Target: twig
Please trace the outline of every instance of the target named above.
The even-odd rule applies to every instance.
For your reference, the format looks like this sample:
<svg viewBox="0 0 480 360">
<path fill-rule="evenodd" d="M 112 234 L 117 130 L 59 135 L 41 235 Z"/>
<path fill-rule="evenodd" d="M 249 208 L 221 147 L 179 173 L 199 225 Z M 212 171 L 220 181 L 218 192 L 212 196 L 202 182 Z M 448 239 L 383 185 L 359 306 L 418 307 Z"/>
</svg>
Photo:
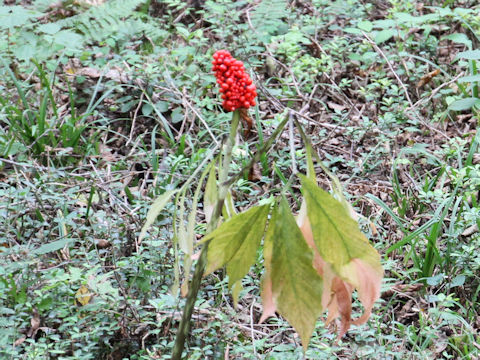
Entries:
<svg viewBox="0 0 480 360">
<path fill-rule="evenodd" d="M 370 44 L 371 44 L 378 53 L 383 57 L 394 76 L 404 91 L 406 97 L 408 102 L 409 102 L 410 107 L 413 107 L 413 104 L 408 93 L 408 90 L 405 85 L 396 72 L 387 57 L 384 53 L 372 39 L 363 31 L 362 32 L 362 33 Z"/>
<path fill-rule="evenodd" d="M 294 133 L 293 128 L 294 127 L 293 120 L 293 113 L 291 110 L 289 113 L 289 138 L 290 154 L 292 162 L 292 174 L 296 174 L 298 172 L 295 157 L 294 137 Z"/>
<path fill-rule="evenodd" d="M 462 72 L 448 82 L 442 84 L 436 88 L 432 90 L 432 91 L 429 97 L 425 99 L 421 99 L 416 102 L 413 106 L 416 107 L 421 103 L 430 101 L 441 89 L 455 82 L 461 77 L 465 75 L 465 74 L 466 73 Z M 408 110 L 412 110 L 414 109 L 408 108 Z"/>
<path fill-rule="evenodd" d="M 132 121 L 131 128 L 128 140 L 125 145 L 126 147 L 132 140 L 132 139 L 135 127 L 138 112 L 143 104 L 143 100 L 144 94 L 142 91 L 139 101 L 139 102 L 135 110 L 134 115 Z"/>
<path fill-rule="evenodd" d="M 195 108 L 188 99 L 188 98 L 185 97 L 184 99 L 185 103 L 199 119 L 205 127 L 207 130 L 207 131 L 217 146 L 219 143 L 217 139 L 216 139 L 207 123 L 200 113 Z"/>
<path fill-rule="evenodd" d="M 392 65 L 386 56 L 383 52 L 377 45 L 366 33 L 362 31 L 362 33 L 368 41 L 374 48 L 385 60 L 388 66 L 400 85 L 404 91 L 407 100 L 410 105 L 408 109 L 412 109 L 418 117 L 418 120 L 425 126 L 431 130 L 438 133 L 447 139 L 450 139 L 446 134 L 434 127 L 433 127 L 421 119 L 417 112 L 416 113 L 415 107 L 411 100 L 407 90 L 406 86 L 395 71 Z M 412 117 L 406 112 L 407 116 L 412 119 Z"/>
<path fill-rule="evenodd" d="M 256 350 L 255 341 L 254 330 L 253 311 L 253 307 L 255 302 L 252 302 L 252 304 L 250 307 L 250 330 L 252 342 L 253 352 L 255 356 L 255 358 L 259 358 L 258 357 Z"/>
<path fill-rule="evenodd" d="M 168 76 L 167 80 L 171 87 L 172 88 L 166 88 L 166 90 L 170 91 L 174 90 L 174 92 L 178 95 L 181 100 L 184 100 L 185 104 L 192 110 L 202 123 L 205 127 L 207 131 L 216 145 L 220 145 L 218 141 L 215 137 L 210 128 L 205 120 L 197 110 L 191 103 L 186 95 L 180 91 L 171 78 Z M 166 74 L 169 74 L 167 70 Z"/>
<path fill-rule="evenodd" d="M 411 108 L 413 108 L 413 104 L 408 93 L 408 91 L 405 85 L 396 72 L 387 57 L 384 53 L 372 39 L 363 31 L 362 32 L 362 33 L 367 40 L 374 48 L 385 60 L 388 66 L 398 82 L 404 91 L 407 100 Z"/>
</svg>

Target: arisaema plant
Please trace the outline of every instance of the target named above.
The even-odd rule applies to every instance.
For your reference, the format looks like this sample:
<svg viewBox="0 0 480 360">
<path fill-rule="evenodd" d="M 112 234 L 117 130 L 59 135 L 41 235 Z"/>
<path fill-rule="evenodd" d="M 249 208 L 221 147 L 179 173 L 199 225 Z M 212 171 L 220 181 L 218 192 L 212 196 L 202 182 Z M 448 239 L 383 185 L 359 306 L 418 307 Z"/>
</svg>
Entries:
<svg viewBox="0 0 480 360">
<path fill-rule="evenodd" d="M 193 203 L 197 202 L 203 179 L 207 177 L 203 200 L 203 208 L 208 222 L 206 236 L 197 244 L 193 243 L 193 225 L 195 221 L 195 213 L 190 213 L 188 229 L 182 233 L 190 236 L 179 244 L 185 255 L 185 274 L 189 274 L 194 246 L 202 247 L 191 281 L 187 277 L 182 288 L 187 298 L 172 355 L 172 359 L 181 359 L 185 341 L 188 336 L 191 316 L 202 278 L 218 269 L 225 267 L 234 302 L 237 304 L 242 287 L 241 281 L 255 262 L 258 249 L 262 249 L 264 270 L 261 285 L 263 309 L 262 321 L 276 314 L 283 316 L 297 331 L 302 341 L 303 349 L 307 348 L 317 320 L 324 311 L 328 311 L 326 322 L 339 318 L 338 337 L 343 336 L 352 324 L 359 325 L 367 321 L 371 313 L 374 303 L 380 294 L 380 286 L 383 274 L 379 255 L 359 229 L 355 213 L 345 198 L 339 180 L 325 168 L 312 148 L 299 123 L 294 121 L 306 147 L 307 159 L 307 175 L 297 174 L 301 185 L 302 203 L 298 213 L 293 213 L 284 193 L 268 202 L 261 205 L 253 205 L 243 212 L 225 211 L 234 206 L 229 198 L 230 187 L 241 174 L 237 174 L 229 177 L 233 148 L 240 120 L 244 120 L 248 130 L 251 125 L 246 110 L 255 104 L 256 90 L 242 63 L 232 57 L 228 51 L 222 50 L 214 54 L 213 66 L 222 97 L 224 110 L 233 112 L 230 134 L 223 147 L 219 156 L 214 158 L 201 177 Z M 141 237 L 145 235 L 148 227 L 173 195 L 173 191 L 159 197 L 150 210 Z M 289 119 L 285 118 L 248 164 L 246 171 L 272 146 Z M 316 180 L 312 156 L 331 179 L 331 194 L 319 187 Z M 356 318 L 352 317 L 352 294 L 355 289 L 364 313 Z M 177 201 L 184 201 L 184 196 L 177 196 Z M 177 194 L 186 194 L 181 188 Z M 185 209 L 181 206 L 182 215 Z"/>
</svg>

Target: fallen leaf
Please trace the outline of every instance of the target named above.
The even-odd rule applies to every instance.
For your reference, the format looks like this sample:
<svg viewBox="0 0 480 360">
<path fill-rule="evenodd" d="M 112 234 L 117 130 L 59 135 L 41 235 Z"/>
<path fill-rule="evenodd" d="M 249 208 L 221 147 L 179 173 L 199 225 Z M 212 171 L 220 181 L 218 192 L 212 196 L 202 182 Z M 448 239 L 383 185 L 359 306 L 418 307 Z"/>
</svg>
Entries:
<svg viewBox="0 0 480 360">
<path fill-rule="evenodd" d="M 37 309 L 34 308 L 33 311 L 33 315 L 30 322 L 31 326 L 27 333 L 27 337 L 31 337 L 29 338 L 35 337 L 36 334 L 40 325 L 40 317 Z"/>
<path fill-rule="evenodd" d="M 111 244 L 108 240 L 102 239 L 97 239 L 96 242 L 97 248 L 101 249 L 105 249 L 111 246 Z"/>
<path fill-rule="evenodd" d="M 244 128 L 244 137 L 247 138 L 249 137 L 251 130 L 253 126 L 253 121 L 249 115 L 248 113 L 248 109 L 242 108 L 240 108 L 239 110 L 240 116 L 240 120 L 241 118 Z"/>
<path fill-rule="evenodd" d="M 250 181 L 257 182 L 255 181 L 260 181 L 262 177 L 262 175 L 260 167 L 258 163 L 254 163 L 249 172 L 248 179 Z"/>
<path fill-rule="evenodd" d="M 465 229 L 461 235 L 461 236 L 466 237 L 470 236 L 479 231 L 478 225 L 476 224 L 473 225 Z"/>
<path fill-rule="evenodd" d="M 330 101 L 328 103 L 327 101 L 327 106 L 331 109 L 337 112 L 340 112 L 346 109 L 347 107 L 345 105 L 341 105 Z"/>
<path fill-rule="evenodd" d="M 20 345 L 26 340 L 26 336 L 22 336 L 21 338 L 17 339 L 14 343 L 14 345 L 15 347 Z"/>
<path fill-rule="evenodd" d="M 416 87 L 419 88 L 429 83 L 433 78 L 434 77 L 440 74 L 440 69 L 435 69 L 435 70 L 428 73 L 422 76 L 418 83 L 417 83 Z"/>
<path fill-rule="evenodd" d="M 424 284 L 423 283 L 407 284 L 406 284 L 399 283 L 394 285 L 389 289 L 385 291 L 381 294 L 382 299 L 387 299 L 391 297 L 395 294 L 400 298 L 410 298 L 414 296 L 419 290 L 423 288 Z"/>
<path fill-rule="evenodd" d="M 78 304 L 80 304 L 80 306 L 84 306 L 88 304 L 90 301 L 92 297 L 90 290 L 84 285 L 82 285 L 77 291 L 75 295 L 75 298 Z"/>
</svg>

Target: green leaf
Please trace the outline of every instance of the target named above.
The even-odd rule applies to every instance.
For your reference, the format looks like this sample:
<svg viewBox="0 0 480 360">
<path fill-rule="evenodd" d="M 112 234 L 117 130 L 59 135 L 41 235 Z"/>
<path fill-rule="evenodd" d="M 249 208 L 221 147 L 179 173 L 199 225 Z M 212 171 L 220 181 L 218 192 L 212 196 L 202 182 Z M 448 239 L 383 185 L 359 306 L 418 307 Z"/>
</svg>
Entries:
<svg viewBox="0 0 480 360">
<path fill-rule="evenodd" d="M 417 22 L 418 20 L 419 19 L 414 16 L 410 15 L 412 14 L 401 12 L 397 12 L 399 13 L 395 13 L 394 17 L 400 22 L 404 24 L 413 24 Z"/>
<path fill-rule="evenodd" d="M 372 30 L 373 26 L 371 22 L 367 20 L 357 23 L 359 24 L 357 25 L 359 29 L 364 31 L 366 32 L 370 32 Z"/>
<path fill-rule="evenodd" d="M 83 37 L 73 31 L 69 30 L 63 30 L 54 34 L 54 42 L 61 45 L 66 47 L 68 49 L 77 49 L 81 47 L 82 45 Z"/>
<path fill-rule="evenodd" d="M 34 250 L 32 252 L 37 255 L 41 255 L 56 251 L 57 251 L 63 248 L 68 244 L 73 242 L 73 240 L 68 238 L 65 238 L 60 240 L 54 241 L 50 243 L 45 244 Z"/>
<path fill-rule="evenodd" d="M 386 29 L 380 31 L 375 34 L 374 40 L 376 44 L 379 44 L 389 40 L 391 38 L 395 35 L 395 30 L 393 29 Z"/>
<path fill-rule="evenodd" d="M 38 310 L 42 311 L 44 310 L 48 310 L 52 308 L 53 300 L 51 297 L 44 297 L 37 305 Z"/>
<path fill-rule="evenodd" d="M 244 212 L 233 216 L 219 227 L 204 238 L 201 242 L 211 241 L 208 248 L 207 264 L 205 274 L 208 274 L 227 264 L 227 273 L 229 277 L 229 285 L 231 287 L 245 276 L 255 261 L 256 253 L 264 233 L 270 207 L 267 205 L 262 206 L 255 206 Z"/>
<path fill-rule="evenodd" d="M 379 264 L 379 256 L 375 249 L 371 246 L 363 233 L 359 230 L 357 222 L 351 218 L 347 210 L 342 203 L 326 192 L 318 187 L 316 183 L 300 174 L 302 185 L 302 192 L 305 198 L 307 205 L 307 213 L 311 224 L 314 240 L 318 250 L 322 258 L 333 266 L 336 271 L 340 270 L 342 266 L 348 264 L 352 259 L 357 258 L 365 260 L 368 264 L 375 265 Z"/>
<path fill-rule="evenodd" d="M 312 157 L 312 151 L 314 151 L 312 148 L 312 147 L 309 143 L 306 148 L 307 162 L 307 177 L 313 181 L 317 180 L 316 179 L 316 175 Z"/>
<path fill-rule="evenodd" d="M 269 280 L 271 285 L 273 301 L 278 311 L 295 329 L 301 337 L 303 347 L 306 351 L 316 322 L 322 311 L 321 301 L 322 297 L 322 280 L 312 265 L 313 255 L 296 223 L 286 200 L 282 198 L 279 205 L 275 207 L 269 225 L 265 241 L 265 262 L 269 264 L 267 268 Z"/>
<path fill-rule="evenodd" d="M 361 30 L 357 28 L 344 28 L 341 30 L 346 33 L 350 33 L 356 35 L 363 35 Z"/>
<path fill-rule="evenodd" d="M 158 101 L 155 105 L 155 107 L 158 111 L 163 113 L 164 112 L 168 111 L 170 105 L 169 102 L 163 101 Z"/>
<path fill-rule="evenodd" d="M 61 30 L 61 26 L 59 24 L 55 23 L 45 23 L 47 24 L 42 24 L 37 27 L 37 31 L 52 35 L 53 35 L 60 31 Z"/>
<path fill-rule="evenodd" d="M 146 117 L 150 116 L 153 111 L 153 107 L 151 103 L 144 103 L 142 107 L 142 115 L 146 116 Z"/>
<path fill-rule="evenodd" d="M 450 40 L 456 43 L 462 44 L 466 45 L 470 50 L 472 47 L 472 41 L 463 33 L 453 33 L 443 37 L 442 39 L 445 39 Z"/>
<path fill-rule="evenodd" d="M 173 195 L 178 191 L 176 190 L 169 190 L 164 193 L 157 198 L 152 205 L 149 210 L 146 217 L 146 221 L 144 225 L 141 230 L 139 237 L 139 242 L 141 242 L 145 236 L 149 228 L 153 223 L 162 210 L 163 210 L 170 200 Z"/>
<path fill-rule="evenodd" d="M 469 98 L 457 100 L 451 103 L 448 107 L 449 110 L 456 111 L 462 111 L 470 109 L 474 106 L 480 106 L 480 99 L 472 97 L 473 98 Z"/>
<path fill-rule="evenodd" d="M 479 82 L 480 80 L 480 74 L 476 74 L 478 75 L 474 75 L 466 76 L 462 77 L 457 80 L 460 83 L 464 83 L 468 82 L 470 83 L 475 82 Z"/>
<path fill-rule="evenodd" d="M 21 26 L 27 24 L 32 19 L 42 14 L 32 10 L 26 9 L 22 6 L 15 5 L 17 6 L 0 6 L 0 29 L 8 28 L 12 28 L 17 26 Z"/>
<path fill-rule="evenodd" d="M 463 59 L 472 60 L 480 60 L 480 49 L 476 49 L 478 50 L 470 50 L 458 53 L 455 58 L 455 59 L 459 59 L 459 58 Z"/>
<path fill-rule="evenodd" d="M 182 110 L 182 108 L 178 107 L 173 110 L 171 114 L 171 120 L 173 124 L 175 124 L 179 123 L 184 120 L 184 114 Z"/>
<path fill-rule="evenodd" d="M 451 280 L 450 284 L 450 288 L 451 287 L 463 286 L 465 282 L 466 277 L 464 276 L 466 275 L 459 275 L 457 276 Z"/>
<path fill-rule="evenodd" d="M 229 219 L 230 218 L 237 213 L 235 209 L 234 202 L 231 192 L 229 190 L 224 201 L 224 205 L 222 209 L 222 215 L 225 219 Z"/>
</svg>

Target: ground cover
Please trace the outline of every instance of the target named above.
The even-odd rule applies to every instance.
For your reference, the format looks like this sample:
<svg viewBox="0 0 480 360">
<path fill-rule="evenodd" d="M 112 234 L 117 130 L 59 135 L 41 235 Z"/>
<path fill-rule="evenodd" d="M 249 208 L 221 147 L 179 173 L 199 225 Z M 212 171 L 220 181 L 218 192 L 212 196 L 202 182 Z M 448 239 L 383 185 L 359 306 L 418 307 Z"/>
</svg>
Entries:
<svg viewBox="0 0 480 360">
<path fill-rule="evenodd" d="M 334 332 L 319 321 L 305 357 L 311 359 L 474 359 L 479 357 L 479 211 L 478 102 L 480 19 L 477 1 L 233 1 L 60 1 L 7 1 L 0 8 L 0 180 L 0 353 L 3 359 L 156 359 L 169 358 L 184 301 L 175 276 L 185 276 L 181 253 L 173 240 L 188 221 L 186 210 L 192 207 L 198 177 L 209 154 L 217 153 L 231 118 L 222 109 L 211 62 L 214 51 L 226 49 L 243 61 L 258 91 L 257 104 L 249 110 L 254 126 L 249 136 L 240 136 L 233 152 L 234 171 L 239 171 L 288 114 L 301 122 L 323 162 L 339 178 L 360 219 L 360 225 L 382 257 L 385 275 L 381 296 L 368 323 L 351 329 L 338 343 Z M 261 266 L 254 266 L 244 280 L 238 308 L 234 308 L 223 271 L 206 277 L 193 317 L 193 331 L 188 345 L 189 358 L 237 358 L 294 359 L 304 357 L 298 337 L 281 317 L 259 325 L 261 309 L 259 289 Z M 292 208 L 298 210 L 299 183 L 290 181 L 295 171 L 306 172 L 306 155 L 296 128 L 288 128 L 251 174 L 234 183 L 231 201 L 239 211 L 286 189 Z M 178 203 L 169 203 L 140 242 L 139 234 L 154 198 L 179 187 L 192 183 Z M 194 228 L 195 239 L 205 234 L 205 218 L 199 215 Z M 328 177 L 318 168 L 319 183 L 328 190 Z"/>
</svg>

